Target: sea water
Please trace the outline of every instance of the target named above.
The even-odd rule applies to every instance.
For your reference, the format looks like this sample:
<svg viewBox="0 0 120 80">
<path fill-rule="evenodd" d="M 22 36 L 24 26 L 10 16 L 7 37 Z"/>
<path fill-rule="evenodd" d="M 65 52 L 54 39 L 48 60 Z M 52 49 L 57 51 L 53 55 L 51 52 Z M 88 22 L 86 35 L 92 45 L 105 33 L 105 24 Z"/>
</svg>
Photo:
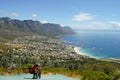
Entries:
<svg viewBox="0 0 120 80">
<path fill-rule="evenodd" d="M 2 76 L 0 76 L 0 80 L 81 80 L 77 78 L 73 78 L 65 76 L 60 74 L 56 74 L 44 75 L 41 76 L 41 79 L 32 79 L 32 76 L 34 75 L 30 74 L 16 74 L 16 75 Z"/>
<path fill-rule="evenodd" d="M 83 53 L 87 55 L 94 56 L 94 57 L 107 58 L 120 58 L 120 31 L 110 31 L 112 30 L 108 31 L 110 30 L 99 31 L 86 30 L 82 31 L 75 31 L 78 33 L 74 35 L 69 35 L 63 36 L 60 38 L 69 42 L 69 44 L 70 44 L 80 47 L 79 51 L 80 50 Z"/>
</svg>

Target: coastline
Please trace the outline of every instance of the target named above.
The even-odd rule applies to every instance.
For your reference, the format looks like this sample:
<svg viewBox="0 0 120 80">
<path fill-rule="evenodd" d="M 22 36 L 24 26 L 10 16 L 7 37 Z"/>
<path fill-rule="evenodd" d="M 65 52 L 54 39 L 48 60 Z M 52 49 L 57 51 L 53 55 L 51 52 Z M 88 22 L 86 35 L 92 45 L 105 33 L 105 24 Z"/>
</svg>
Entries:
<svg viewBox="0 0 120 80">
<path fill-rule="evenodd" d="M 69 45 L 73 46 L 75 48 L 73 49 L 74 51 L 75 52 L 80 55 L 84 57 L 95 58 L 95 59 L 99 59 L 99 57 L 91 56 L 93 55 L 86 54 L 79 50 L 83 48 L 79 47 L 78 47 L 72 44 L 72 45 L 70 43 L 70 42 L 63 39 L 61 39 L 61 36 L 64 36 L 62 35 L 60 36 L 57 36 L 57 37 L 64 42 L 68 44 L 66 45 Z"/>
<path fill-rule="evenodd" d="M 111 62 L 120 63 L 120 58 L 102 58 L 96 57 L 89 55 L 86 54 L 80 51 L 80 47 L 74 47 L 74 51 L 78 54 L 84 57 L 94 58 L 95 59 L 103 61 L 107 61 Z"/>
<path fill-rule="evenodd" d="M 82 48 L 78 47 L 74 47 L 74 51 L 78 54 L 85 57 L 93 58 L 98 59 L 98 58 L 84 53 L 79 50 Z"/>
</svg>

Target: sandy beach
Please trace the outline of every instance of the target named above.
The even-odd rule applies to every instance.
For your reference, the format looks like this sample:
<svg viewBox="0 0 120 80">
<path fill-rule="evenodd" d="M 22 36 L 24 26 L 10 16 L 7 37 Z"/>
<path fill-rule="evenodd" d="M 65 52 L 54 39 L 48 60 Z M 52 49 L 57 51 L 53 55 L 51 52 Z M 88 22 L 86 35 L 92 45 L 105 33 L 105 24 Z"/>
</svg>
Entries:
<svg viewBox="0 0 120 80">
<path fill-rule="evenodd" d="M 86 54 L 80 51 L 80 47 L 74 47 L 74 51 L 78 54 L 83 55 L 81 56 L 86 56 L 92 58 L 96 58 L 96 57 L 89 55 Z"/>
<path fill-rule="evenodd" d="M 80 52 L 79 48 L 80 50 L 80 47 L 74 47 L 74 51 L 78 54 L 82 55 L 86 55 L 84 53 Z"/>
</svg>

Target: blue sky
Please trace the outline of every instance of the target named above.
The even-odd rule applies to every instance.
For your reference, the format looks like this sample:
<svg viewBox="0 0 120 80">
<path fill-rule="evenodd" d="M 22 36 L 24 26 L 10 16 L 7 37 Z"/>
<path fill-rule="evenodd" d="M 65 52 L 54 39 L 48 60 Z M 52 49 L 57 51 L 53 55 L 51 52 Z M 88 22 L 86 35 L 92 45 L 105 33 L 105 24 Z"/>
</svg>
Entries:
<svg viewBox="0 0 120 80">
<path fill-rule="evenodd" d="M 38 20 L 42 22 L 42 23 L 46 23 L 48 22 L 53 23 L 57 23 L 63 25 L 71 26 L 74 29 L 90 29 L 94 30 L 98 29 L 98 30 L 102 29 L 109 30 L 120 30 L 120 9 L 119 11 L 120 5 L 120 0 L 1 0 L 0 3 L 1 3 L 0 8 L 0 17 L 10 17 L 14 19 L 21 19 L 19 20 L 29 19 Z"/>
</svg>

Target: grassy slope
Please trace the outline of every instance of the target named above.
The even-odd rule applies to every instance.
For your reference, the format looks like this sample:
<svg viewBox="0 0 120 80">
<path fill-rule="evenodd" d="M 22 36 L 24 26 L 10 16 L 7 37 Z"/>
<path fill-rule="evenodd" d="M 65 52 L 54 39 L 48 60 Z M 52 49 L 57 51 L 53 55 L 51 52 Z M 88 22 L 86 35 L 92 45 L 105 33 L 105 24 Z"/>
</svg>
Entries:
<svg viewBox="0 0 120 80">
<path fill-rule="evenodd" d="M 119 79 L 116 79 L 119 80 L 120 78 L 120 75 L 119 73 L 118 73 L 120 69 L 120 65 L 116 63 L 107 62 L 101 61 L 103 62 L 99 62 L 99 64 L 95 64 L 97 68 L 98 69 L 92 69 L 94 68 L 93 64 L 89 63 L 91 64 L 87 63 L 83 65 L 86 66 L 86 69 L 80 70 L 81 69 L 71 70 L 65 68 L 57 67 L 50 67 L 46 66 L 41 68 L 42 74 L 47 74 L 51 73 L 56 74 L 63 74 L 70 77 L 75 77 L 79 78 L 83 80 L 112 80 L 113 75 L 114 76 L 118 76 L 119 77 Z M 0 68 L 0 72 L 1 70 L 0 74 L 5 75 L 11 74 L 15 74 L 18 73 L 16 74 L 23 73 L 28 73 L 28 67 L 31 65 L 29 64 L 25 64 L 27 65 L 22 65 L 22 66 L 16 69 L 9 70 L 8 68 L 7 70 L 4 68 Z M 105 73 L 104 69 L 105 67 L 112 68 L 112 70 L 109 74 Z"/>
</svg>

